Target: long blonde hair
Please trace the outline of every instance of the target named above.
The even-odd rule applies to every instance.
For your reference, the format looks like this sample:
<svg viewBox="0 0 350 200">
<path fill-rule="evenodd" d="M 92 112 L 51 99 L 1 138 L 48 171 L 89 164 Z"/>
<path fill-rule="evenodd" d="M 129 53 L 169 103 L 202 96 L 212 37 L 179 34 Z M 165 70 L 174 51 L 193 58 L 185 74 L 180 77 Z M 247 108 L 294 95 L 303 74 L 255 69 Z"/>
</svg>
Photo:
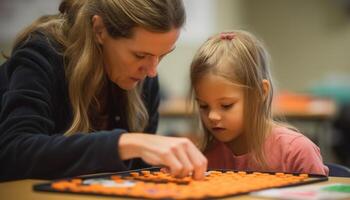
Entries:
<svg viewBox="0 0 350 200">
<path fill-rule="evenodd" d="M 269 68 L 269 56 L 262 43 L 251 34 L 244 31 L 231 31 L 228 33 L 234 37 L 231 39 L 223 39 L 221 34 L 214 35 L 210 38 L 200 47 L 192 61 L 190 74 L 191 82 L 191 94 L 194 106 L 198 106 L 194 100 L 195 95 L 194 91 L 194 87 L 201 78 L 208 73 L 220 76 L 235 84 L 241 85 L 244 90 L 243 130 L 247 139 L 248 150 L 253 153 L 253 162 L 262 168 L 266 168 L 266 161 L 263 147 L 266 136 L 270 132 L 273 121 L 271 108 L 273 93 L 272 81 Z M 206 150 L 212 139 L 211 135 L 200 120 L 200 123 L 204 131 L 204 136 L 201 146 L 202 150 Z M 271 87 L 267 95 L 264 93 L 263 80 L 269 81 Z"/>
<path fill-rule="evenodd" d="M 68 87 L 70 100 L 73 112 L 73 118 L 70 126 L 64 135 L 69 135 L 79 132 L 87 132 L 92 131 L 91 123 L 89 117 L 89 110 L 93 107 L 99 107 L 99 102 L 97 96 L 106 81 L 106 77 L 103 64 L 101 47 L 96 42 L 92 27 L 92 16 L 97 15 L 101 16 L 108 32 L 113 38 L 123 37 L 128 38 L 132 37 L 134 27 L 139 26 L 151 31 L 160 32 L 165 32 L 169 31 L 173 28 L 179 28 L 183 26 L 185 19 L 185 13 L 182 0 L 63 0 L 59 7 L 60 14 L 44 16 L 34 22 L 20 33 L 15 42 L 16 46 L 26 41 L 32 32 L 38 31 L 43 32 L 49 37 L 63 46 L 62 54 L 64 55 L 66 76 L 68 81 Z M 136 88 L 127 92 L 127 113 L 128 118 L 127 120 L 130 131 L 143 131 L 147 124 L 149 117 L 141 96 L 142 87 L 143 83 L 140 83 Z"/>
</svg>

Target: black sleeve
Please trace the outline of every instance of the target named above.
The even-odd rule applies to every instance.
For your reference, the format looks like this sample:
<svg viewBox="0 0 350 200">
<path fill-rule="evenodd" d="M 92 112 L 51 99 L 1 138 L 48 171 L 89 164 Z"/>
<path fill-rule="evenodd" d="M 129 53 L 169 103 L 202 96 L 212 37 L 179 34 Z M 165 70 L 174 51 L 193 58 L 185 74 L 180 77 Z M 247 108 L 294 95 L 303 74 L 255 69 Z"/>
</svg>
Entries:
<svg viewBox="0 0 350 200">
<path fill-rule="evenodd" d="M 68 137 L 62 135 L 62 133 L 53 133 L 56 124 L 53 119 L 55 109 L 52 102 L 55 81 L 57 78 L 52 66 L 52 58 L 55 57 L 55 52 L 43 46 L 37 45 L 38 46 L 28 48 L 24 47 L 16 51 L 12 56 L 6 67 L 6 74 L 8 78 L 7 88 L 2 95 L 1 101 L 0 120 L 0 180 L 4 180 L 30 178 L 43 178 L 47 179 L 92 173 L 124 170 L 126 169 L 119 155 L 117 147 L 120 135 L 125 131 L 120 129 L 116 129 L 111 131 L 105 131 L 88 134 L 78 134 Z"/>
<path fill-rule="evenodd" d="M 158 76 L 154 78 L 147 78 L 146 81 L 144 88 L 144 99 L 146 103 L 146 107 L 148 111 L 149 115 L 149 122 L 144 132 L 149 133 L 156 133 L 158 125 L 159 118 L 159 114 L 158 109 L 160 102 L 160 96 L 159 85 Z"/>
</svg>

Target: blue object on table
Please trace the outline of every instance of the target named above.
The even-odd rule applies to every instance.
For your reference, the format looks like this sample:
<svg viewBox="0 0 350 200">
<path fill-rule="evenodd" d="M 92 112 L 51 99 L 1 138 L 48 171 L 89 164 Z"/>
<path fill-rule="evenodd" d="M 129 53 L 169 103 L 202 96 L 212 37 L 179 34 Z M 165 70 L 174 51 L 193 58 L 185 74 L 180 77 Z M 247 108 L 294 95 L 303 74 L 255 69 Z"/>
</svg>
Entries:
<svg viewBox="0 0 350 200">
<path fill-rule="evenodd" d="M 329 169 L 329 176 L 342 177 L 350 177 L 350 169 L 347 167 L 339 164 L 331 163 L 325 163 L 325 164 Z"/>
</svg>

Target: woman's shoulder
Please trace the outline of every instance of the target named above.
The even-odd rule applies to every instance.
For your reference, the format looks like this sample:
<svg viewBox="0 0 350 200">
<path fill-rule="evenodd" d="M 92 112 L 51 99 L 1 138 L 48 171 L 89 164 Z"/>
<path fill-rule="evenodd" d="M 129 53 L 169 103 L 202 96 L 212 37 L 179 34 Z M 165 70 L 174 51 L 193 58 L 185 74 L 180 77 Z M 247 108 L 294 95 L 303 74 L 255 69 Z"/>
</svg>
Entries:
<svg viewBox="0 0 350 200">
<path fill-rule="evenodd" d="M 58 42 L 55 41 L 52 36 L 49 35 L 42 31 L 36 30 L 38 31 L 34 31 L 28 34 L 27 37 L 14 46 L 14 51 L 28 47 L 50 47 L 56 49 L 61 47 Z"/>
<path fill-rule="evenodd" d="M 47 85 L 53 86 L 65 84 L 65 77 L 63 56 L 58 52 L 56 48 L 58 45 L 46 35 L 40 32 L 34 32 L 29 35 L 27 39 L 16 46 L 13 50 L 9 59 L 4 62 L 0 67 L 0 74 L 1 84 L 0 89 L 2 93 L 7 90 L 11 81 L 17 82 L 20 80 L 21 82 L 28 81 L 35 81 L 43 82 Z"/>
<path fill-rule="evenodd" d="M 57 73 L 57 70 L 62 71 L 63 69 L 63 53 L 61 53 L 61 49 L 60 45 L 48 36 L 41 32 L 34 32 L 29 34 L 27 38 L 23 41 L 16 45 L 11 54 L 10 58 L 5 62 L 4 66 L 8 66 L 7 75 L 11 75 L 11 72 L 15 70 L 17 67 L 22 66 L 31 67 L 38 66 L 40 69 L 53 74 Z"/>
<path fill-rule="evenodd" d="M 26 39 L 25 39 L 14 47 L 12 55 L 19 51 L 27 50 L 31 50 L 37 52 L 39 52 L 45 55 L 53 54 L 54 55 L 62 55 L 63 53 L 63 47 L 51 37 L 49 35 L 39 31 L 36 31 L 29 34 Z"/>
</svg>

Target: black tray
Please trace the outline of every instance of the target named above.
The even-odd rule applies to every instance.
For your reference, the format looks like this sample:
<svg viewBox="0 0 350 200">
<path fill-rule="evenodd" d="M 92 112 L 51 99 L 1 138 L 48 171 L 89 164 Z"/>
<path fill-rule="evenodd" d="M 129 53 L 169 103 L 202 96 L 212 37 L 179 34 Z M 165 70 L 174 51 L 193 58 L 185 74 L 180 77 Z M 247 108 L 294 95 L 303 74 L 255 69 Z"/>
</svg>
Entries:
<svg viewBox="0 0 350 200">
<path fill-rule="evenodd" d="M 57 182 L 64 180 L 64 181 L 68 181 L 79 178 L 83 181 L 87 181 L 99 179 L 100 180 L 111 180 L 111 176 L 117 175 L 124 179 L 124 177 L 130 176 L 130 172 L 140 172 L 146 170 L 152 172 L 159 171 L 160 168 L 156 167 L 150 167 L 152 168 L 147 168 L 135 170 L 126 171 L 122 172 L 108 173 L 89 175 L 82 176 L 70 178 L 60 179 L 55 180 L 45 183 L 37 184 L 33 186 L 33 190 L 38 191 L 51 192 L 58 193 L 81 194 L 87 195 L 108 196 L 124 198 L 146 198 L 148 197 L 142 196 L 116 195 L 117 194 L 106 194 L 90 192 L 75 192 L 68 190 L 57 190 L 51 187 L 51 184 Z M 206 199 L 214 199 L 219 198 L 230 197 L 247 194 L 250 192 L 274 188 L 279 188 L 309 184 L 318 182 L 327 181 L 329 177 L 320 175 L 308 174 L 308 178 L 302 182 L 294 183 L 282 186 L 274 187 L 267 187 L 263 189 L 254 190 L 250 190 L 245 192 L 241 192 L 233 194 L 218 196 L 216 197 L 210 196 L 203 197 Z M 239 172 L 235 170 L 219 169 L 211 169 L 207 171 L 211 171 L 228 172 L 226 171 Z M 255 173 L 252 171 L 244 171 L 248 174 Z M 275 172 L 263 172 L 261 173 L 275 174 Z M 290 174 L 298 176 L 298 173 L 285 173 Z M 155 198 L 158 199 L 174 199 L 168 197 L 166 198 Z M 156 183 L 159 184 L 165 184 L 163 183 Z M 153 198 L 149 198 L 147 199 L 155 199 Z M 199 199 L 197 198 L 191 198 L 194 199 Z"/>
</svg>

